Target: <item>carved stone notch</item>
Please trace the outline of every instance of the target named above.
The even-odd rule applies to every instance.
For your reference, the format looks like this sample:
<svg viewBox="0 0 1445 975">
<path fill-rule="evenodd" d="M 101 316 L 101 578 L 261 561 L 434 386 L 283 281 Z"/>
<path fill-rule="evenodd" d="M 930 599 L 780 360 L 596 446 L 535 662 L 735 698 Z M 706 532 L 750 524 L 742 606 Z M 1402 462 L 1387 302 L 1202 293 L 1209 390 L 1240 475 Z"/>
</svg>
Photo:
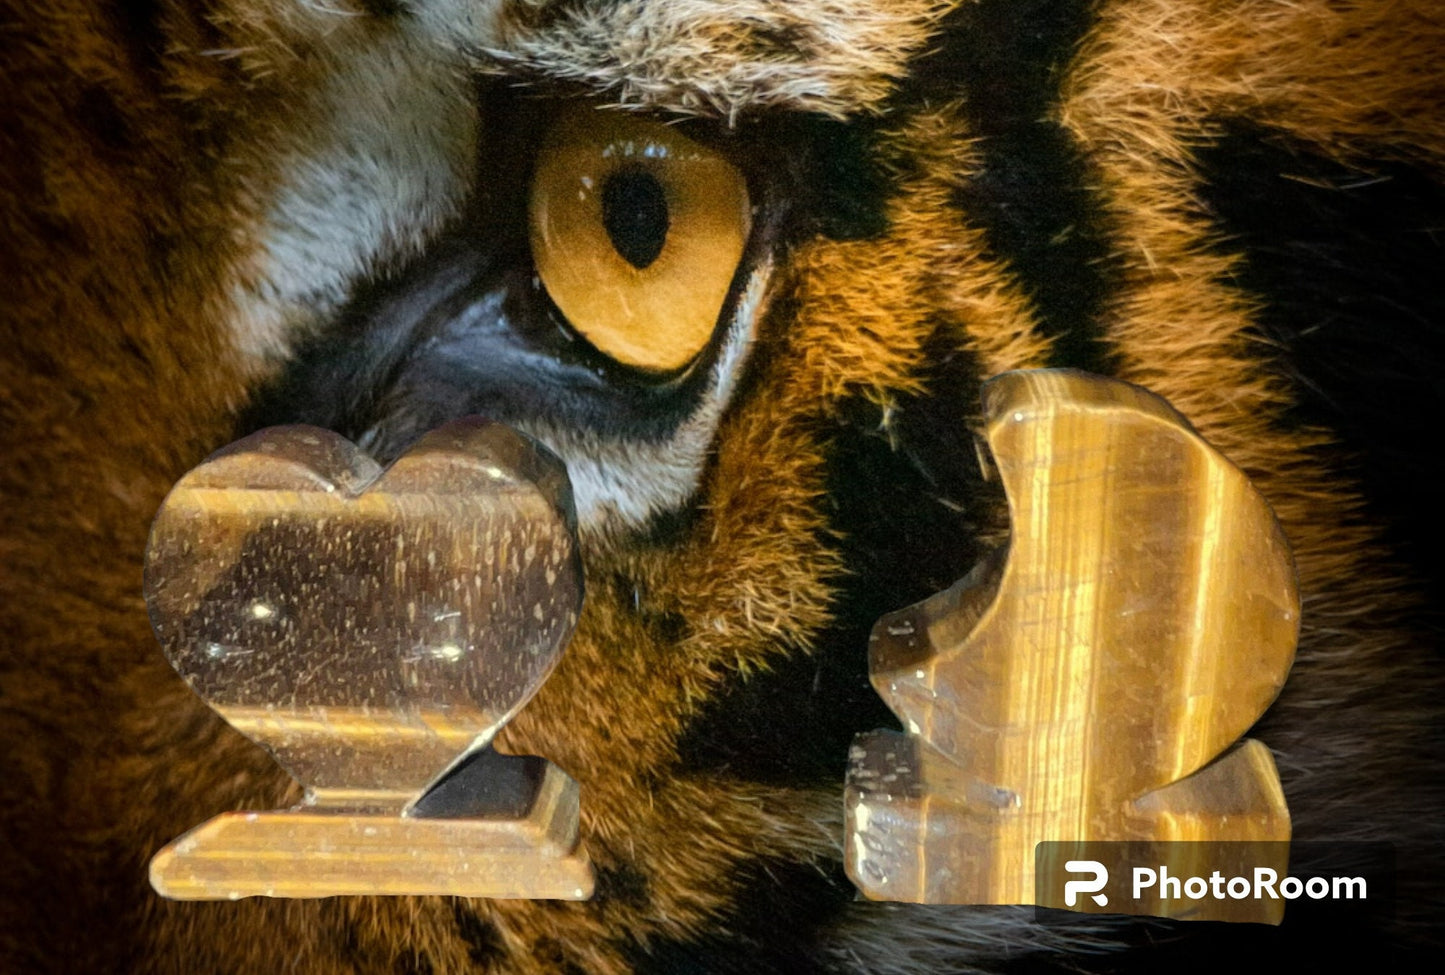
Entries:
<svg viewBox="0 0 1445 975">
<path fill-rule="evenodd" d="M 1299 601 L 1289 548 L 1269 507 L 1244 477 L 1161 399 L 1132 385 L 1069 371 L 1037 371 L 1001 375 L 984 387 L 986 438 L 1010 505 L 1012 542 L 949 590 L 878 621 L 869 646 L 872 682 L 909 731 L 859 735 L 852 750 L 846 795 L 848 872 L 869 898 L 929 903 L 1034 904 L 1035 845 L 1042 841 L 1289 840 L 1289 817 L 1271 755 L 1260 742 L 1238 740 L 1277 696 L 1291 664 L 1299 625 Z M 1133 907 L 1114 900 L 1109 911 L 1174 914 L 1167 904 Z M 1244 910 L 1249 920 L 1277 921 L 1281 907 Z M 1188 901 L 1193 917 L 1240 917 L 1238 912 L 1211 913 Z M 1260 863 L 1284 874 L 1284 862 Z"/>
<path fill-rule="evenodd" d="M 176 670 L 228 723 L 266 748 L 306 789 L 302 805 L 287 811 L 223 814 L 168 845 L 151 861 L 151 884 L 165 896 L 188 899 L 353 894 L 423 894 L 580 899 L 591 895 L 592 869 L 578 849 L 578 783 L 543 758 L 504 756 L 489 748 L 492 738 L 546 680 L 575 626 L 582 601 L 582 569 L 574 539 L 575 517 L 564 467 L 552 454 L 504 426 L 473 419 L 455 422 L 429 434 L 387 470 L 337 434 L 309 427 L 272 428 L 228 446 L 179 481 L 156 516 L 147 553 L 145 591 L 155 632 Z"/>
</svg>

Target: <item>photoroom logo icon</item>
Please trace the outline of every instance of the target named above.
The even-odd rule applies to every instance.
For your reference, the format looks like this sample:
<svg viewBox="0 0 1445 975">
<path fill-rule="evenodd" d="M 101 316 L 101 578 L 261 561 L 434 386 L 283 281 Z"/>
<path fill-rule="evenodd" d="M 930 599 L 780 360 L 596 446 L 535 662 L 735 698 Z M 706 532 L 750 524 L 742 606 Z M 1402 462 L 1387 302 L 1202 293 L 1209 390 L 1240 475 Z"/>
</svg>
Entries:
<svg viewBox="0 0 1445 975">
<path fill-rule="evenodd" d="M 1092 899 L 1100 908 L 1108 904 L 1108 896 L 1099 892 L 1108 884 L 1109 873 L 1104 864 L 1095 860 L 1067 860 L 1064 865 L 1067 872 L 1075 874 L 1091 874 L 1092 880 L 1068 880 L 1065 884 L 1065 904 L 1069 907 L 1076 906 L 1078 893 L 1093 894 Z"/>
</svg>

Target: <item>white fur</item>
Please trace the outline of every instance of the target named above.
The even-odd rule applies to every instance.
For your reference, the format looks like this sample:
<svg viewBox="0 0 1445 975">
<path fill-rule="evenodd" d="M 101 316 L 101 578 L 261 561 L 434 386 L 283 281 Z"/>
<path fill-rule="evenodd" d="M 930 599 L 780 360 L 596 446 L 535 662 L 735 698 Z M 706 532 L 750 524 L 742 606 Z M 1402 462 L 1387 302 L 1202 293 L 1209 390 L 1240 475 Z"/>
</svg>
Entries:
<svg viewBox="0 0 1445 975">
<path fill-rule="evenodd" d="M 839 117 L 876 110 L 905 72 L 909 60 L 923 47 L 945 5 L 935 0 L 790 0 L 590 0 L 565 5 L 544 2 L 508 5 L 499 42 L 483 52 L 495 67 L 582 84 L 628 105 L 640 105 L 733 119 L 758 107 L 784 107 Z"/>
<path fill-rule="evenodd" d="M 313 19 L 288 24 L 300 35 L 325 31 L 324 38 L 305 37 L 327 68 L 302 75 L 322 82 L 295 92 L 292 119 L 256 134 L 263 144 L 254 146 L 276 183 L 266 191 L 267 204 L 250 234 L 255 246 L 236 268 L 231 287 L 230 329 L 235 351 L 258 372 L 285 358 L 296 341 L 344 304 L 358 278 L 420 253 L 435 230 L 456 214 L 471 186 L 479 134 L 473 84 L 456 51 L 460 45 L 487 41 L 495 4 L 472 4 L 468 16 L 458 17 L 452 2 L 423 5 L 419 16 L 399 18 L 381 28 L 351 14 L 322 7 L 311 8 Z M 458 36 L 458 26 L 474 36 Z"/>
<path fill-rule="evenodd" d="M 655 515 L 681 508 L 695 493 L 722 415 L 727 406 L 753 342 L 757 322 L 765 306 L 772 265 L 765 261 L 753 270 L 724 337 L 723 344 L 696 409 L 667 441 L 656 443 L 603 437 L 587 432 L 559 429 L 555 425 L 522 421 L 515 426 L 542 441 L 565 461 L 572 484 L 579 521 L 584 531 L 605 532 L 638 527 Z"/>
</svg>

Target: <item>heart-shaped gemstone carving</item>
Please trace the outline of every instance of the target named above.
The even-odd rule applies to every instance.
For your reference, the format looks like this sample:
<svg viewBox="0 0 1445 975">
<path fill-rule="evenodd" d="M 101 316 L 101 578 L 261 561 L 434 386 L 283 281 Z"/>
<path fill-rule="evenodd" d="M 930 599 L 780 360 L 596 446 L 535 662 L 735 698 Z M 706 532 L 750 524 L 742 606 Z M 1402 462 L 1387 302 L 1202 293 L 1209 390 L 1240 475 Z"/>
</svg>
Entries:
<svg viewBox="0 0 1445 975">
<path fill-rule="evenodd" d="M 307 789 L 308 802 L 331 807 L 370 809 L 405 807 L 458 760 L 485 746 L 546 680 L 575 626 L 583 595 L 570 486 L 562 463 L 544 448 L 503 425 L 467 418 L 431 432 L 385 472 L 354 444 L 329 431 L 304 426 L 266 429 L 223 449 L 177 482 L 156 516 L 146 557 L 145 590 L 153 627 L 172 665 L 230 724 L 262 745 Z"/>
</svg>

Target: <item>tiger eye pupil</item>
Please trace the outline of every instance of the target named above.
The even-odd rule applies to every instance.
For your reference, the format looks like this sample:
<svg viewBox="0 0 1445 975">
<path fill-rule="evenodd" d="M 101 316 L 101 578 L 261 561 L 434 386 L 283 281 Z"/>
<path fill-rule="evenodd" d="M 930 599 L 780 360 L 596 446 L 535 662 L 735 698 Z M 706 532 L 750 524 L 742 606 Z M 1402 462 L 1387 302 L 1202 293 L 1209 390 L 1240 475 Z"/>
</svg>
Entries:
<svg viewBox="0 0 1445 975">
<path fill-rule="evenodd" d="M 610 240 L 617 253 L 638 270 L 645 269 L 657 259 L 665 243 L 669 225 L 668 207 L 662 187 L 652 174 L 642 171 L 624 171 L 611 175 L 605 182 L 602 194 L 602 220 Z"/>
</svg>

